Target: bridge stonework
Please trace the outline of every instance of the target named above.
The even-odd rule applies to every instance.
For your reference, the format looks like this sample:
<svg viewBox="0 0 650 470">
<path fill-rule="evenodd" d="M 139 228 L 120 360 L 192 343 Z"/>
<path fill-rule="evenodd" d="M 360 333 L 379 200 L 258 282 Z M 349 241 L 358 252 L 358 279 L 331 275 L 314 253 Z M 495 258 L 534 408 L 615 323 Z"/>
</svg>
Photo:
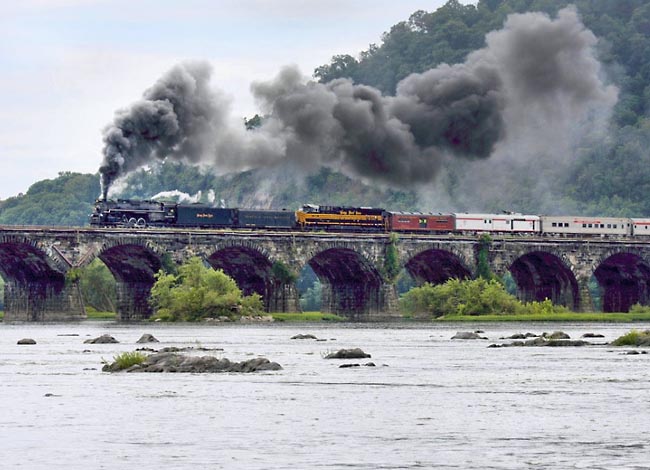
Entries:
<svg viewBox="0 0 650 470">
<path fill-rule="evenodd" d="M 78 271 L 97 257 L 103 261 L 116 279 L 118 317 L 124 321 L 142 320 L 152 315 L 148 299 L 155 273 L 170 263 L 179 264 L 193 256 L 198 256 L 215 269 L 221 269 L 234 278 L 245 294 L 258 292 L 268 312 L 300 312 L 295 280 L 305 266 L 312 267 L 322 284 L 322 311 L 339 314 L 355 321 L 382 320 L 398 316 L 396 288 L 387 272 L 386 253 L 391 240 L 388 234 L 350 234 L 152 229 L 136 230 L 75 228 L 1 227 L 0 231 L 0 273 L 5 281 L 5 321 L 77 320 L 86 316 L 78 284 Z M 600 288 L 598 295 L 600 307 L 607 311 L 625 311 L 635 303 L 650 304 L 650 242 L 629 239 L 513 237 L 496 237 L 488 247 L 488 259 L 493 272 L 501 276 L 510 273 L 516 284 L 519 298 L 527 301 L 549 299 L 578 311 L 594 310 L 594 278 Z M 470 278 L 475 277 L 479 246 L 478 236 L 426 236 L 401 234 L 395 243 L 399 267 L 405 269 L 417 283 L 439 283 L 451 278 Z"/>
</svg>

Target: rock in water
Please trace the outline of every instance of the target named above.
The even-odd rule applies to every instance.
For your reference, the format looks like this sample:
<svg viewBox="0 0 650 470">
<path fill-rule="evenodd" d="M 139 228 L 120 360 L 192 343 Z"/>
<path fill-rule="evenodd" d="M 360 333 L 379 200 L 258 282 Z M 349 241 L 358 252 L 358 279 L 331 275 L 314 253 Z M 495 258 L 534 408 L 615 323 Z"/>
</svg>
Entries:
<svg viewBox="0 0 650 470">
<path fill-rule="evenodd" d="M 107 334 L 105 334 L 93 339 L 89 339 L 84 341 L 84 344 L 99 344 L 120 343 L 115 338 Z"/>
<path fill-rule="evenodd" d="M 331 353 L 326 356 L 325 355 L 325 359 L 350 359 L 367 358 L 371 358 L 371 354 L 367 354 L 359 348 L 354 348 L 352 349 L 342 349 L 334 353 Z"/>
<path fill-rule="evenodd" d="M 561 331 L 556 331 L 549 335 L 545 334 L 543 336 L 548 339 L 551 340 L 561 340 L 570 339 L 569 335 Z"/>
<path fill-rule="evenodd" d="M 24 339 L 20 339 L 17 343 L 19 345 L 33 345 L 37 344 L 35 340 L 31 338 L 22 338 Z"/>
<path fill-rule="evenodd" d="M 160 341 L 153 336 L 154 335 L 148 334 L 143 334 L 140 338 L 136 343 L 140 344 L 145 343 L 159 342 Z"/>
<path fill-rule="evenodd" d="M 294 339 L 312 339 L 316 340 L 319 339 L 315 336 L 311 334 L 299 334 L 292 337 L 291 336 L 292 341 Z"/>
<path fill-rule="evenodd" d="M 149 355 L 141 364 L 135 365 L 126 370 L 126 372 L 156 372 L 179 373 L 205 373 L 228 372 L 239 372 L 244 373 L 262 371 L 271 371 L 282 370 L 282 368 L 278 363 L 272 362 L 265 358 L 256 358 L 244 361 L 238 363 L 232 362 L 226 358 L 219 358 L 212 356 L 191 356 L 168 352 Z M 102 370 L 110 372 L 115 372 L 119 370 L 115 363 L 105 365 Z"/>
<path fill-rule="evenodd" d="M 474 332 L 458 332 L 450 339 L 461 339 L 465 340 L 472 339 L 487 339 L 486 337 L 482 337 L 478 334 Z"/>
</svg>

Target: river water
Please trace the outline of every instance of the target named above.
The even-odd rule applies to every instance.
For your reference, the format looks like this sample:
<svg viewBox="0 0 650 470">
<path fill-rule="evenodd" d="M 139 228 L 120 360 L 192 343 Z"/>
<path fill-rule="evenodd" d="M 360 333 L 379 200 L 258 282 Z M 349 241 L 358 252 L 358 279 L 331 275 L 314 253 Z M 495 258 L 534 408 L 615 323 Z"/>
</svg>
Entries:
<svg viewBox="0 0 650 470">
<path fill-rule="evenodd" d="M 487 348 L 488 344 L 505 342 L 499 338 L 515 333 L 563 330 L 575 339 L 589 331 L 606 337 L 589 341 L 604 343 L 642 325 L 565 324 L 379 325 L 122 325 L 105 322 L 88 322 L 76 324 L 0 325 L 0 468 L 5 469 L 404 469 L 416 468 L 513 469 L 531 468 L 650 469 L 650 354 L 628 355 L 625 349 L 603 346 L 575 348 Z M 195 346 L 224 349 L 207 353 L 239 361 L 262 355 L 283 365 L 283 371 L 248 374 L 145 374 L 101 372 L 102 361 L 138 347 L 135 343 L 143 333 L 151 333 L 161 341 L 152 347 Z M 367 360 L 326 360 L 323 356 L 329 352 L 358 346 L 373 357 Z M 450 340 L 456 331 L 484 330 L 489 340 Z M 106 333 L 113 335 L 120 344 L 84 344 L 83 340 Z M 377 367 L 339 368 L 342 363 L 363 363 L 373 361 Z M 298 333 L 310 333 L 325 341 L 289 339 Z M 25 336 L 37 340 L 37 345 L 20 346 L 15 343 Z"/>
</svg>

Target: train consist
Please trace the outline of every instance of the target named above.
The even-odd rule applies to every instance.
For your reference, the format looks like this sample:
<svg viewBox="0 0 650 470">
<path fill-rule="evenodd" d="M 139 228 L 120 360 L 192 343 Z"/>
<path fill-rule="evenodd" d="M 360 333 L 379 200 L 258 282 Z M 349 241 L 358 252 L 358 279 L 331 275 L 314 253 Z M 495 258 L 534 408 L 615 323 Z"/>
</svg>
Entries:
<svg viewBox="0 0 650 470">
<path fill-rule="evenodd" d="M 297 211 L 277 210 L 260 210 L 212 207 L 199 204 L 182 204 L 152 201 L 124 200 L 98 200 L 90 217 L 90 226 L 143 228 L 148 226 L 159 227 L 257 229 L 346 231 L 361 232 L 454 233 L 473 233 L 480 232 L 495 233 L 612 236 L 650 236 L 650 218 L 581 217 L 524 215 L 517 213 L 488 214 L 478 213 L 442 213 L 396 212 L 378 208 L 305 205 Z"/>
</svg>

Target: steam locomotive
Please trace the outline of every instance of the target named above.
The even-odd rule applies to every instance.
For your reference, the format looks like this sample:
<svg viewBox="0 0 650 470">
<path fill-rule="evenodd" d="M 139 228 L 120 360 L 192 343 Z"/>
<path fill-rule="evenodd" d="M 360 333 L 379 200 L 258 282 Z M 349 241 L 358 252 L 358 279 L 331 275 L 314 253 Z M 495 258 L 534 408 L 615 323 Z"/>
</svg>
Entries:
<svg viewBox="0 0 650 470">
<path fill-rule="evenodd" d="M 141 228 L 150 227 L 211 228 L 295 230 L 313 230 L 367 232 L 454 233 L 494 233 L 611 236 L 650 236 L 650 218 L 587 217 L 530 215 L 515 213 L 490 214 L 486 213 L 430 213 L 389 211 L 381 208 L 330 206 L 306 204 L 296 211 L 280 210 L 264 210 L 212 207 L 200 204 L 183 204 L 144 200 L 118 200 L 98 200 L 90 217 L 90 225 L 100 227 L 124 227 Z"/>
</svg>

